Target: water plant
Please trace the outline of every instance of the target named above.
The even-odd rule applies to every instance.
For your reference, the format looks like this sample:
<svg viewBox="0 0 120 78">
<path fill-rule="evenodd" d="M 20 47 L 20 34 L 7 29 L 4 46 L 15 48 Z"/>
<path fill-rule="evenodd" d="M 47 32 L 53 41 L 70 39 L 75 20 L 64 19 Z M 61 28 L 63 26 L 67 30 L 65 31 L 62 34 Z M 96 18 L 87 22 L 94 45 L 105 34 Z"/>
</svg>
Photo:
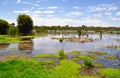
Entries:
<svg viewBox="0 0 120 78">
<path fill-rule="evenodd" d="M 79 54 L 81 52 L 75 51 L 73 51 L 69 53 L 73 54 Z"/>
<path fill-rule="evenodd" d="M 63 49 L 61 49 L 60 51 L 59 49 L 59 54 L 60 58 L 62 58 L 66 55 L 65 54 Z"/>
<path fill-rule="evenodd" d="M 115 60 L 117 58 L 115 56 L 107 55 L 103 57 L 106 59 L 111 60 Z"/>
<path fill-rule="evenodd" d="M 88 53 L 93 54 L 99 56 L 105 55 L 107 53 L 103 52 L 95 51 L 91 51 Z"/>
<path fill-rule="evenodd" d="M 108 68 L 104 69 L 102 69 L 98 71 L 103 77 L 108 78 L 120 78 L 120 69 Z"/>
<path fill-rule="evenodd" d="M 62 43 L 63 42 L 63 38 L 60 38 L 59 41 L 60 42 Z"/>
<path fill-rule="evenodd" d="M 84 66 L 88 68 L 93 67 L 93 64 L 91 59 L 84 59 Z"/>
</svg>

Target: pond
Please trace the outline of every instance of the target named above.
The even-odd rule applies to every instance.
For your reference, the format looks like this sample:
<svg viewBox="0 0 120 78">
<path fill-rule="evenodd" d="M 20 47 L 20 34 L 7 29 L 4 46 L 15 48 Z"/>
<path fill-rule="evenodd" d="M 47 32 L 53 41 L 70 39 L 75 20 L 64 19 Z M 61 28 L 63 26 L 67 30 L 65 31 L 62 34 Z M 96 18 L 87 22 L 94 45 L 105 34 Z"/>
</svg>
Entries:
<svg viewBox="0 0 120 78">
<path fill-rule="evenodd" d="M 82 54 L 87 55 L 91 53 L 89 52 L 105 52 L 106 54 L 106 56 L 113 56 L 117 58 L 117 59 L 114 60 L 106 59 L 102 56 L 101 55 L 98 59 L 94 59 L 95 62 L 99 62 L 103 64 L 105 68 L 106 67 L 120 67 L 120 66 L 116 65 L 120 63 L 120 35 L 116 34 L 101 34 L 103 35 L 97 34 L 91 34 L 79 36 L 80 35 L 73 33 L 75 34 L 62 34 L 64 35 L 58 34 L 46 34 L 42 36 L 38 36 L 33 39 L 30 40 L 26 42 L 17 43 L 5 44 L 0 44 L 0 55 L 16 55 L 27 56 L 31 56 L 37 54 L 54 54 L 58 53 L 59 50 L 62 49 L 64 50 L 66 54 L 70 53 L 72 51 L 77 51 L 81 53 Z M 62 44 L 58 39 L 51 39 L 54 38 L 62 38 L 60 37 L 67 38 L 90 38 L 94 40 L 91 42 L 85 42 L 83 43 L 75 41 L 77 42 L 75 42 L 63 40 Z M 72 55 L 68 55 L 68 58 L 72 58 L 73 57 Z"/>
</svg>

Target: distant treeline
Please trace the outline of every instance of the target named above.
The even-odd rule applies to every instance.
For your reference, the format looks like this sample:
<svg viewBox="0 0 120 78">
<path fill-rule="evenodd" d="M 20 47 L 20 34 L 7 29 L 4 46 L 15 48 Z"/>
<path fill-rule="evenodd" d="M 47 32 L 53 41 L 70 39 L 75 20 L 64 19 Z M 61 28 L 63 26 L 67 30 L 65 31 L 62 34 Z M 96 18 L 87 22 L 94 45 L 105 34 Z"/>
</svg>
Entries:
<svg viewBox="0 0 120 78">
<path fill-rule="evenodd" d="M 34 29 L 39 32 L 39 31 L 44 32 L 44 31 L 47 32 L 49 30 L 69 30 L 82 31 L 89 31 L 102 32 L 107 32 L 105 31 L 110 32 L 117 31 L 119 34 L 120 28 L 120 27 L 97 27 L 91 26 L 91 27 L 83 25 L 78 27 L 71 27 L 67 25 L 65 26 L 34 26 Z"/>
</svg>

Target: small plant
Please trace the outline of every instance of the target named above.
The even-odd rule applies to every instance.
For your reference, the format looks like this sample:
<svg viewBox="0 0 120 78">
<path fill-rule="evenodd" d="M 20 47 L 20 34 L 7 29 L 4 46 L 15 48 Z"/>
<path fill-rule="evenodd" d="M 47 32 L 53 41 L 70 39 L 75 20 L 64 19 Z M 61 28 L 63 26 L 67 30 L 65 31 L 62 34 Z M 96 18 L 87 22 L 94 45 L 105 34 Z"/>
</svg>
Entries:
<svg viewBox="0 0 120 78">
<path fill-rule="evenodd" d="M 65 55 L 64 50 L 60 49 L 62 50 L 59 50 L 59 54 L 60 58 L 63 58 Z"/>
<path fill-rule="evenodd" d="M 62 43 L 63 42 L 63 38 L 60 38 L 59 41 L 60 42 Z"/>
<path fill-rule="evenodd" d="M 85 67 L 89 68 L 94 66 L 93 65 L 93 64 L 91 60 L 89 59 L 85 59 L 84 62 Z"/>
</svg>

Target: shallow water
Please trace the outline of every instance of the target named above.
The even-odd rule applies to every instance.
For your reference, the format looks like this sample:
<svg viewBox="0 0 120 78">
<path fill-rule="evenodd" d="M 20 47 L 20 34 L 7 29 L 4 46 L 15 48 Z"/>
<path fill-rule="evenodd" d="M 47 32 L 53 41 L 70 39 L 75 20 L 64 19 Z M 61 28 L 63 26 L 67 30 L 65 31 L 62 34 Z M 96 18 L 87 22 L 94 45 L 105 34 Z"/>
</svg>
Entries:
<svg viewBox="0 0 120 78">
<path fill-rule="evenodd" d="M 79 51 L 83 54 L 88 54 L 89 51 L 101 51 L 107 53 L 107 55 L 109 55 L 118 56 L 120 60 L 120 47 L 119 48 L 113 48 L 115 47 L 107 48 L 105 47 L 108 46 L 120 45 L 120 42 L 116 40 L 120 40 L 120 35 L 114 34 L 101 34 L 103 35 L 97 34 L 90 34 L 87 36 L 81 36 L 81 38 L 87 38 L 85 37 L 91 38 L 95 41 L 91 42 L 89 42 L 83 43 L 77 42 L 63 41 L 63 43 L 60 43 L 59 40 L 51 39 L 53 37 L 57 38 L 61 38 L 63 36 L 60 34 L 48 34 L 43 36 L 37 37 L 36 37 L 30 41 L 29 42 L 21 43 L 17 43 L 2 45 L 0 43 L 0 54 L 10 53 L 15 54 L 31 55 L 29 56 L 41 53 L 46 53 L 51 54 L 58 53 L 58 49 L 59 50 L 63 48 L 66 53 L 68 53 L 72 51 Z M 105 58 L 100 58 L 99 60 L 105 67 L 109 66 L 107 67 L 117 67 L 112 65 L 115 63 L 119 63 L 120 61 L 116 60 L 115 61 L 107 60 L 103 59 Z M 76 34 L 69 34 L 65 35 L 64 33 L 63 37 L 68 38 L 73 38 L 80 37 Z M 107 64 L 106 60 L 107 61 L 110 61 L 108 62 L 113 64 Z"/>
</svg>

